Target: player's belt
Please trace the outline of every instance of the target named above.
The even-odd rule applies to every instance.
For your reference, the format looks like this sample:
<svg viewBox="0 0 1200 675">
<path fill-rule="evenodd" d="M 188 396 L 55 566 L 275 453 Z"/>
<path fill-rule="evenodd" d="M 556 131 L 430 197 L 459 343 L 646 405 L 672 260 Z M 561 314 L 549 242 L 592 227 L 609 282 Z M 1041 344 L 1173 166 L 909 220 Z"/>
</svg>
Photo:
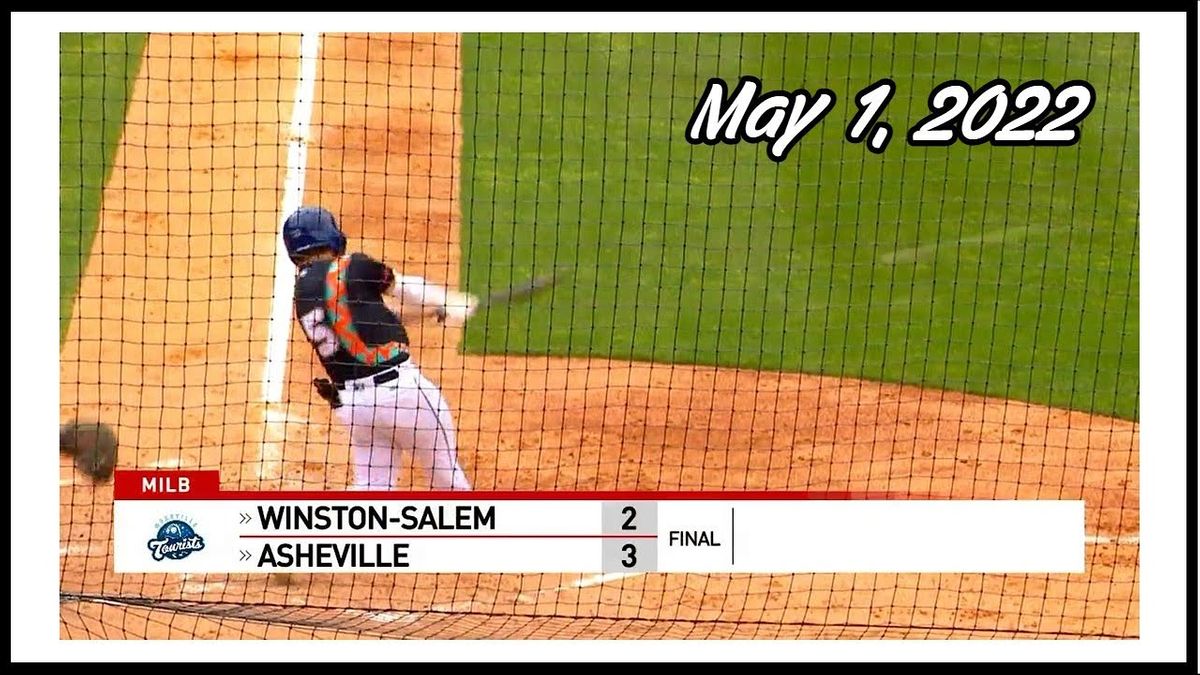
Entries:
<svg viewBox="0 0 1200 675">
<path fill-rule="evenodd" d="M 394 380 L 398 378 L 400 374 L 399 369 L 399 364 L 397 364 L 386 370 L 367 377 L 350 380 L 336 384 L 337 389 L 341 390 L 354 389 L 360 389 L 369 386 L 377 386 Z M 400 363 L 407 361 L 407 353 L 402 354 L 403 359 Z"/>
</svg>

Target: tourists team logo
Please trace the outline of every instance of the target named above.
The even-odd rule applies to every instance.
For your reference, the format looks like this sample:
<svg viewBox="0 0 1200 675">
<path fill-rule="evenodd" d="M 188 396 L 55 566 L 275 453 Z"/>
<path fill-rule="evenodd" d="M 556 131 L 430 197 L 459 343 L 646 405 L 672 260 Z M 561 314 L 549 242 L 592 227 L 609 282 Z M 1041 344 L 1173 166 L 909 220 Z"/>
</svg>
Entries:
<svg viewBox="0 0 1200 675">
<path fill-rule="evenodd" d="M 172 514 L 159 522 L 156 536 L 148 541 L 147 545 L 154 560 L 161 561 L 165 559 L 176 560 L 184 559 L 193 553 L 204 549 L 205 545 L 204 539 L 196 532 L 194 524 L 178 514 Z"/>
</svg>

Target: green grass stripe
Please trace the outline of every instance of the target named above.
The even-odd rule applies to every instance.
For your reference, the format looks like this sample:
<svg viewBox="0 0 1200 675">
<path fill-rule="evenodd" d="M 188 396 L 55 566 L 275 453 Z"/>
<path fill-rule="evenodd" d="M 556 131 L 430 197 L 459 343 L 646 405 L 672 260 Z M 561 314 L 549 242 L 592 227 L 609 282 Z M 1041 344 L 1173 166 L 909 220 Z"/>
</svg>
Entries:
<svg viewBox="0 0 1200 675">
<path fill-rule="evenodd" d="M 111 169 L 118 145 L 131 89 L 139 68 L 145 38 L 145 34 L 60 34 L 60 341 L 65 337 L 82 271 L 85 267 L 98 222 L 103 188 Z"/>
<path fill-rule="evenodd" d="M 575 284 L 528 303 L 490 312 L 467 328 L 467 351 L 594 356 L 813 372 L 921 384 L 1136 418 L 1138 395 L 1138 44 L 1134 34 L 562 35 L 469 35 L 464 37 L 462 201 L 465 286 L 481 294 L 560 266 L 577 269 Z M 1072 147 L 909 147 L 903 134 L 927 113 L 927 94 L 941 81 L 958 78 L 978 87 L 999 76 L 1011 81 L 1087 79 L 1097 89 L 1097 106 L 1082 123 L 1083 141 Z M 762 144 L 691 146 L 683 130 L 709 77 L 735 83 L 741 75 L 757 75 L 768 89 L 831 88 L 839 97 L 834 109 L 780 164 L 769 161 Z M 882 77 L 893 77 L 899 90 L 884 114 L 898 135 L 881 156 L 844 140 L 856 92 Z"/>
</svg>

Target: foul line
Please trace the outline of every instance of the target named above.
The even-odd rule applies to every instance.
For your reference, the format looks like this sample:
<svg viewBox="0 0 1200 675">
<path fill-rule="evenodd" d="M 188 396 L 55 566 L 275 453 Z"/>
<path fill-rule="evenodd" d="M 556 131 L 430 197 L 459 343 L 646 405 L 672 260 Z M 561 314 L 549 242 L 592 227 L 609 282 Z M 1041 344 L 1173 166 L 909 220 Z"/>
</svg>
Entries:
<svg viewBox="0 0 1200 675">
<path fill-rule="evenodd" d="M 279 226 L 294 211 L 303 204 L 309 128 L 311 123 L 320 37 L 320 33 L 304 33 L 301 38 L 299 76 L 296 88 L 288 137 L 287 173 L 284 181 Z M 267 403 L 279 403 L 282 399 L 291 322 L 291 307 L 293 299 L 294 265 L 290 260 L 280 232 L 277 236 L 272 303 L 268 333 L 267 361 L 263 376 L 263 401 Z"/>
<path fill-rule="evenodd" d="M 294 289 L 294 266 L 287 254 L 281 232 L 283 221 L 303 203 L 309 134 L 313 108 L 321 33 L 303 33 L 301 37 L 298 75 L 288 136 L 287 169 L 283 187 L 275 255 L 274 280 L 268 335 L 266 362 L 263 372 L 261 401 L 268 405 L 282 402 L 285 381 L 291 325 L 291 311 Z M 264 415 L 264 432 L 257 469 L 258 478 L 276 477 L 283 454 L 283 425 L 287 419 L 268 413 Z"/>
</svg>

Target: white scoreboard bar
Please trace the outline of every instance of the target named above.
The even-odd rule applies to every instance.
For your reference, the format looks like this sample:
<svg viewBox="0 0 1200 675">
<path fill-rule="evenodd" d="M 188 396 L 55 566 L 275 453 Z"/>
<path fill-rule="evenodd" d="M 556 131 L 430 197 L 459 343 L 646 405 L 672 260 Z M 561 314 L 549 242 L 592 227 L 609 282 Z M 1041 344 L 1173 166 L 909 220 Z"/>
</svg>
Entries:
<svg viewBox="0 0 1200 675">
<path fill-rule="evenodd" d="M 504 493 L 289 493 L 220 491 L 216 472 L 119 472 L 114 492 L 115 570 L 121 572 L 239 573 L 294 572 L 412 573 L 422 572 L 521 573 L 697 572 L 702 573 L 918 572 L 1075 573 L 1084 571 L 1084 505 L 1083 501 L 926 499 L 893 494 L 756 492 Z"/>
</svg>

